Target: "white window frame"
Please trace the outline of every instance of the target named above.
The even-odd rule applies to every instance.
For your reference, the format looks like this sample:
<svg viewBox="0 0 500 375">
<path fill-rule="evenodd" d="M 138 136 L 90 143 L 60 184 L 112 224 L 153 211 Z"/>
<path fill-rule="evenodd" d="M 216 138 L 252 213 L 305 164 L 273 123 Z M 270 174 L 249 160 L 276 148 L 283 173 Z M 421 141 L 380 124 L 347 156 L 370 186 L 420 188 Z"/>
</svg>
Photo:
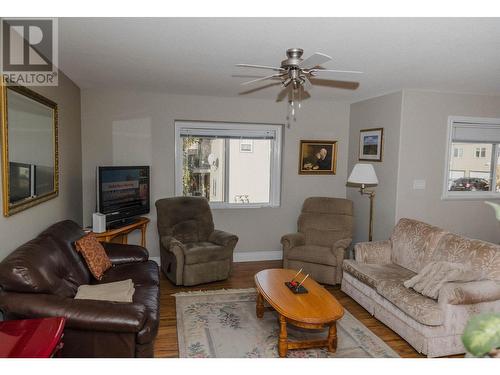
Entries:
<svg viewBox="0 0 500 375">
<path fill-rule="evenodd" d="M 464 151 L 462 147 L 457 147 L 455 146 L 453 150 L 453 157 L 456 158 L 462 158 L 463 156 L 463 151 Z M 455 156 L 455 149 L 457 152 L 457 156 Z"/>
<path fill-rule="evenodd" d="M 474 149 L 474 153 L 473 156 L 478 159 L 481 159 L 486 158 L 486 147 L 477 147 Z M 483 152 L 484 149 L 484 156 L 482 156 Z M 477 155 L 477 153 L 479 150 L 479 155 Z"/>
<path fill-rule="evenodd" d="M 226 122 L 194 121 L 179 120 L 175 120 L 175 192 L 176 196 L 183 196 L 182 176 L 183 170 L 183 146 L 181 134 L 182 130 L 187 129 L 206 129 L 249 131 L 250 136 L 252 131 L 273 131 L 275 135 L 275 141 L 271 142 L 270 189 L 269 202 L 265 203 L 250 203 L 210 202 L 211 209 L 228 209 L 276 207 L 280 207 L 281 193 L 281 180 L 282 175 L 281 171 L 282 159 L 282 136 L 283 124 L 277 124 L 248 123 Z M 225 178 L 225 188 L 227 192 L 229 180 Z"/>
<path fill-rule="evenodd" d="M 444 174 L 442 195 L 441 200 L 473 200 L 496 199 L 500 199 L 500 192 L 495 192 L 496 178 L 496 173 L 495 162 L 496 156 L 500 151 L 497 147 L 493 147 L 491 156 L 492 164 L 492 174 L 491 187 L 492 191 L 485 192 L 483 191 L 448 191 L 448 186 L 450 169 L 449 168 L 452 156 L 451 151 L 452 144 L 453 126 L 456 123 L 466 123 L 490 125 L 500 125 L 500 118 L 487 118 L 477 117 L 455 116 L 449 116 L 448 119 L 446 145 L 446 150 Z"/>
</svg>

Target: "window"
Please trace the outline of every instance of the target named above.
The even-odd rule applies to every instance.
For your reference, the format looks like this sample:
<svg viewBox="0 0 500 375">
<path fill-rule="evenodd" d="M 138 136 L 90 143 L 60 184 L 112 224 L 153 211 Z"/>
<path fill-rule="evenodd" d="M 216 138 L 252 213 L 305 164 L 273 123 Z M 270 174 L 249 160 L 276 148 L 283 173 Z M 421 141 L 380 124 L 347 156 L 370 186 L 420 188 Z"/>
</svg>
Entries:
<svg viewBox="0 0 500 375">
<path fill-rule="evenodd" d="M 453 157 L 457 158 L 459 157 L 463 157 L 463 148 L 459 147 L 454 147 L 453 150 Z"/>
<path fill-rule="evenodd" d="M 456 117 L 450 117 L 448 127 L 448 153 L 446 162 L 445 181 L 443 192 L 443 199 L 469 199 L 500 198 L 500 119 Z"/>
<path fill-rule="evenodd" d="M 474 154 L 475 157 L 478 158 L 484 158 L 486 157 L 487 149 L 486 147 L 475 147 Z"/>
<path fill-rule="evenodd" d="M 191 196 L 203 196 L 207 198 L 213 208 L 254 207 L 277 207 L 280 203 L 281 157 L 281 125 L 229 123 L 176 121 L 175 125 L 176 139 L 176 195 Z"/>
</svg>

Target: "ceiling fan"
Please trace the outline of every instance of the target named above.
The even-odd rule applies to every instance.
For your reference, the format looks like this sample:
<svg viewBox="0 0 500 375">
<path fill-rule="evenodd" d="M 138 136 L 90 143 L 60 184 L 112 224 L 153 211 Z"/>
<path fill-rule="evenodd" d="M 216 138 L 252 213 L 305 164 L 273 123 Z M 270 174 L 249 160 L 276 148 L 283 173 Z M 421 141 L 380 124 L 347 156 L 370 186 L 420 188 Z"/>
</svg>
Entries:
<svg viewBox="0 0 500 375">
<path fill-rule="evenodd" d="M 309 80 L 316 77 L 323 78 L 329 75 L 335 78 L 343 78 L 352 74 L 363 74 L 359 71 L 351 71 L 326 69 L 319 66 L 333 59 L 329 56 L 318 52 L 302 60 L 303 49 L 299 48 L 291 48 L 286 51 L 287 58 L 281 62 L 280 67 L 250 64 L 236 64 L 237 67 L 244 67 L 249 68 L 273 70 L 276 73 L 266 76 L 260 77 L 256 79 L 242 83 L 242 85 L 247 85 L 267 80 L 273 80 L 280 79 L 283 87 L 287 87 L 291 85 L 293 89 L 298 89 L 302 87 L 307 90 L 314 83 Z"/>
<path fill-rule="evenodd" d="M 317 52 L 303 60 L 303 49 L 299 48 L 291 48 L 286 51 L 287 58 L 281 62 L 279 67 L 263 65 L 247 64 L 236 64 L 237 67 L 260 69 L 274 71 L 273 74 L 261 77 L 243 83 L 240 85 L 249 85 L 268 80 L 280 81 L 281 85 L 284 89 L 278 96 L 277 101 L 280 101 L 287 97 L 289 106 L 289 112 L 287 118 L 289 126 L 291 117 L 295 120 L 296 108 L 300 108 L 300 100 L 310 97 L 308 90 L 316 83 L 323 83 L 328 82 L 328 76 L 332 77 L 332 83 L 336 81 L 346 81 L 346 77 L 350 77 L 357 74 L 363 74 L 359 71 L 351 71 L 326 69 L 319 66 L 333 59 L 329 55 Z M 274 84 L 269 84 L 261 88 L 264 88 Z M 252 92 L 259 89 L 255 89 L 247 92 Z M 317 81 L 315 78 L 321 78 Z"/>
</svg>

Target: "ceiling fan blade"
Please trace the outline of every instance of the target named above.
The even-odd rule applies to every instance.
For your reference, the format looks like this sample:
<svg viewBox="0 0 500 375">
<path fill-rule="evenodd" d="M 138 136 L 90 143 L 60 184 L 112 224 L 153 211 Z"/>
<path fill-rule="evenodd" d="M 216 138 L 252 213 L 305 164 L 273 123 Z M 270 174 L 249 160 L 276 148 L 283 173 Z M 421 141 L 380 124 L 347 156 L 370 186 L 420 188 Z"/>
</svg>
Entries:
<svg viewBox="0 0 500 375">
<path fill-rule="evenodd" d="M 333 76 L 336 74 L 363 74 L 363 72 L 359 71 L 336 70 L 327 69 L 310 69 L 308 73 L 313 76 L 320 75 L 327 75 L 329 74 Z"/>
<path fill-rule="evenodd" d="M 237 67 L 244 67 L 260 69 L 268 69 L 278 71 L 283 71 L 286 70 L 280 67 L 274 67 L 261 65 L 247 64 L 236 64 Z"/>
<path fill-rule="evenodd" d="M 310 82 L 315 86 L 321 86 L 325 87 L 341 89 L 355 90 L 360 86 L 359 82 L 350 81 L 346 81 L 330 79 L 323 79 L 310 77 Z"/>
<path fill-rule="evenodd" d="M 263 86 L 255 87 L 257 88 L 252 88 L 248 90 L 241 92 L 238 93 L 238 95 L 245 95 L 253 93 L 261 90 L 275 86 L 281 85 L 281 83 L 279 82 L 271 82 L 273 83 L 269 83 Z"/>
<path fill-rule="evenodd" d="M 317 66 L 332 60 L 333 59 L 329 56 L 325 54 L 319 53 L 317 52 L 305 59 L 301 62 L 299 63 L 299 67 L 303 69 L 308 69 L 313 68 Z"/>
<path fill-rule="evenodd" d="M 258 82 L 270 79 L 277 78 L 281 77 L 281 74 L 275 74 L 263 77 L 262 77 L 249 81 L 247 81 L 240 84 L 242 85 L 247 85 Z"/>
</svg>

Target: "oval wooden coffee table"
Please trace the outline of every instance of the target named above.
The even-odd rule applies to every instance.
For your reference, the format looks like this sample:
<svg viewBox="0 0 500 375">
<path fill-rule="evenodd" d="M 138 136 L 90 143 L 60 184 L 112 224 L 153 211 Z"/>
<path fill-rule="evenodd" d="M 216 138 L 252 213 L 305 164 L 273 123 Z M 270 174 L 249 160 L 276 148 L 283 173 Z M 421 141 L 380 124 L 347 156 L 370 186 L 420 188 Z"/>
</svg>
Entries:
<svg viewBox="0 0 500 375">
<path fill-rule="evenodd" d="M 290 281 L 297 271 L 286 269 L 269 269 L 261 271 L 255 275 L 255 281 L 258 293 L 257 297 L 256 312 L 258 318 L 262 318 L 265 310 L 264 301 L 265 299 L 279 315 L 280 329 L 279 346 L 279 357 L 285 357 L 289 349 L 300 349 L 322 347 L 327 347 L 330 352 L 335 352 L 337 345 L 337 336 L 336 321 L 343 317 L 344 310 L 338 301 L 323 287 L 309 277 L 303 284 L 309 293 L 304 294 L 295 294 L 285 286 L 285 282 Z M 287 323 L 306 329 L 319 329 L 329 326 L 328 338 L 321 340 L 295 341 L 288 341 L 287 334 Z M 306 275 L 298 276 L 300 281 Z"/>
</svg>

